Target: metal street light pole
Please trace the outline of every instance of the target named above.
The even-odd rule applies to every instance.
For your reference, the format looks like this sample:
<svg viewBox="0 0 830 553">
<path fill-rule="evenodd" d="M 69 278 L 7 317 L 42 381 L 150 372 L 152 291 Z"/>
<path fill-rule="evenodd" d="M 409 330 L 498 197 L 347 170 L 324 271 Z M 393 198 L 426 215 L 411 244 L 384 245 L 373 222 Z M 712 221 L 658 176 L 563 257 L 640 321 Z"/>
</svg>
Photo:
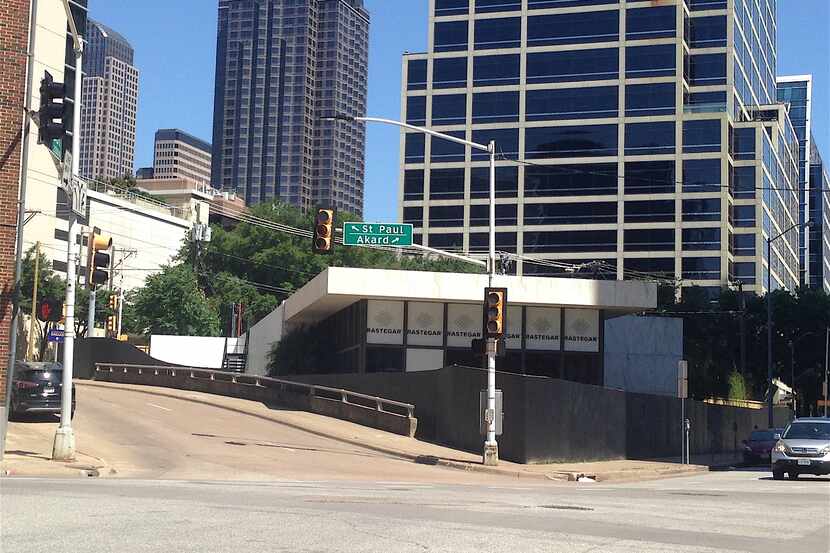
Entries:
<svg viewBox="0 0 830 553">
<path fill-rule="evenodd" d="M 325 120 L 338 120 L 358 122 L 371 122 L 392 125 L 467 146 L 489 153 L 489 238 L 488 261 L 488 282 L 491 287 L 495 273 L 495 169 L 496 144 L 493 139 L 486 145 L 470 141 L 429 129 L 390 119 L 373 117 L 353 116 L 339 114 L 321 118 Z M 486 439 L 484 444 L 483 459 L 485 465 L 498 465 L 498 448 L 496 436 L 495 406 L 496 408 L 495 361 L 497 347 L 495 339 L 488 339 L 486 344 L 487 364 L 487 412 L 493 415 L 486 420 L 487 428 Z"/>
<path fill-rule="evenodd" d="M 828 387 L 830 384 L 828 381 L 828 354 L 830 354 L 830 327 L 826 327 L 826 333 L 825 366 L 825 374 L 823 391 L 824 403 L 824 417 L 826 418 L 828 415 Z"/>
</svg>

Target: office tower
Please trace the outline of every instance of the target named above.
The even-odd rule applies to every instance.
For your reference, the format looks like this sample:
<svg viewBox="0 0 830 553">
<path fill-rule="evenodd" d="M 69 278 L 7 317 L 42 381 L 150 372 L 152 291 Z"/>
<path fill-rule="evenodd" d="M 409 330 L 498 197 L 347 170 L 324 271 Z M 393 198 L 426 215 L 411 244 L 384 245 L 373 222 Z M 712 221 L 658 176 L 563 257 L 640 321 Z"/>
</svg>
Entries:
<svg viewBox="0 0 830 553">
<path fill-rule="evenodd" d="M 133 48 L 124 37 L 101 23 L 88 18 L 85 37 L 87 41 L 83 60 L 85 76 L 82 86 L 82 110 L 80 171 L 82 176 L 101 179 L 120 178 L 133 175 L 134 162 L 139 72 L 133 64 Z"/>
<path fill-rule="evenodd" d="M 500 158 L 497 169 L 496 249 L 521 255 L 515 270 L 528 275 L 560 272 L 549 261 L 596 262 L 613 277 L 656 275 L 703 287 L 713 295 L 730 282 L 740 280 L 748 291 L 766 288 L 766 237 L 774 237 L 798 221 L 797 175 L 798 143 L 785 106 L 775 100 L 775 0 L 663 0 L 658 2 L 595 0 L 430 0 L 429 52 L 405 56 L 402 108 L 409 123 L 422 124 L 481 143 L 495 139 Z M 405 133 L 402 140 L 400 217 L 414 224 L 428 246 L 479 252 L 488 247 L 487 155 L 415 133 Z M 772 287 L 794 288 L 798 281 L 798 233 L 788 232 L 772 243 Z"/>
<path fill-rule="evenodd" d="M 219 10 L 213 140 L 212 183 L 217 188 L 238 192 L 249 205 L 277 198 L 305 209 L 315 204 L 324 204 L 361 215 L 363 205 L 365 133 L 362 127 L 346 122 L 322 122 L 319 117 L 337 112 L 355 116 L 366 114 L 369 15 L 361 0 L 219 0 Z"/>
<path fill-rule="evenodd" d="M 211 174 L 211 148 L 210 144 L 179 129 L 160 129 L 155 133 L 154 148 L 154 160 L 152 174 L 150 178 L 161 179 L 188 178 L 201 184 L 209 185 Z"/>
<path fill-rule="evenodd" d="M 809 286 L 830 293 L 830 178 L 828 174 L 828 168 L 825 164 L 815 142 L 811 136 L 810 169 L 810 205 L 810 219 L 814 224 L 810 227 L 809 240 Z"/>
</svg>

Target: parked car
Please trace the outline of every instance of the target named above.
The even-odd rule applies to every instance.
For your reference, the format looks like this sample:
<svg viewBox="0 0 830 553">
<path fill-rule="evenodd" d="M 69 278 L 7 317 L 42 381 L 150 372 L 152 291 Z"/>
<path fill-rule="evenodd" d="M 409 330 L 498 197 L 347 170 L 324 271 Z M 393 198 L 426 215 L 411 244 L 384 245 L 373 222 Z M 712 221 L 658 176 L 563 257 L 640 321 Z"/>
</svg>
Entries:
<svg viewBox="0 0 830 553">
<path fill-rule="evenodd" d="M 830 473 L 830 418 L 801 418 L 792 421 L 772 450 L 771 459 L 773 478 L 777 480 L 783 479 L 785 471 L 790 479 L 797 479 L 800 474 L 825 475 Z"/>
<path fill-rule="evenodd" d="M 748 439 L 742 442 L 744 446 L 743 453 L 744 464 L 756 464 L 762 462 L 769 462 L 772 449 L 783 432 L 783 429 L 777 428 L 762 430 L 756 430 L 752 431 Z"/>
<path fill-rule="evenodd" d="M 12 387 L 10 416 L 16 419 L 23 415 L 46 414 L 59 414 L 61 410 L 63 367 L 59 363 L 43 362 L 18 362 L 15 366 Z M 73 418 L 76 406 L 75 388 L 73 384 L 72 391 L 71 415 Z"/>
</svg>

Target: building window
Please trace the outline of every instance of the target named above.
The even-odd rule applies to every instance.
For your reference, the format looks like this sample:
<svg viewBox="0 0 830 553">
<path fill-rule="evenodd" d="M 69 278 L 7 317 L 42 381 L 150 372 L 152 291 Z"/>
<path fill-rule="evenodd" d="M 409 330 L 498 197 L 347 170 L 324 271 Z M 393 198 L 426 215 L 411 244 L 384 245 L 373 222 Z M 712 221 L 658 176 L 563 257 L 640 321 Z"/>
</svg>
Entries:
<svg viewBox="0 0 830 553">
<path fill-rule="evenodd" d="M 405 136 L 405 163 L 423 163 L 425 158 L 425 135 L 420 133 L 407 133 Z"/>
<path fill-rule="evenodd" d="M 432 96 L 432 125 L 462 125 L 466 123 L 466 109 L 467 101 L 466 94 L 451 94 L 449 95 L 436 95 Z"/>
<path fill-rule="evenodd" d="M 575 126 L 528 128 L 525 132 L 525 154 L 527 158 L 591 157 L 596 156 L 616 156 L 618 151 L 618 144 L 617 125 L 589 125 L 584 126 Z"/>
<path fill-rule="evenodd" d="M 676 74 L 676 47 L 673 43 L 668 45 L 630 46 L 625 48 L 626 64 L 626 78 L 673 76 Z"/>
<path fill-rule="evenodd" d="M 733 158 L 736 160 L 753 160 L 756 158 L 755 151 L 755 143 L 756 133 L 755 128 L 735 128 L 733 135 Z"/>
<path fill-rule="evenodd" d="M 718 119 L 710 120 L 688 120 L 683 122 L 683 153 L 689 153 L 716 152 L 720 152 L 721 148 L 721 121 Z"/>
<path fill-rule="evenodd" d="M 415 125 L 424 125 L 426 122 L 426 96 L 411 96 L 407 97 L 406 114 L 406 122 Z"/>
<path fill-rule="evenodd" d="M 694 17 L 690 19 L 689 47 L 693 48 L 701 48 L 726 47 L 727 31 L 727 23 L 725 14 L 720 16 L 702 17 Z"/>
<path fill-rule="evenodd" d="M 506 11 L 513 11 L 521 9 L 521 0 L 475 0 L 475 7 L 476 13 L 482 13 Z"/>
<path fill-rule="evenodd" d="M 689 61 L 689 84 L 692 86 L 708 86 L 722 84 L 726 84 L 726 54 L 698 54 L 696 55 L 691 55 Z"/>
<path fill-rule="evenodd" d="M 527 47 L 617 41 L 619 37 L 619 10 L 607 11 L 536 16 L 530 16 L 527 20 Z"/>
<path fill-rule="evenodd" d="M 756 284 L 756 264 L 753 262 L 736 262 L 732 264 L 732 278 L 745 284 Z"/>
<path fill-rule="evenodd" d="M 756 238 L 755 234 L 734 234 L 732 240 L 733 252 L 735 256 L 754 256 L 756 253 Z"/>
<path fill-rule="evenodd" d="M 514 232 L 496 232 L 496 248 L 500 251 L 517 252 L 517 234 Z M 478 233 L 469 233 L 469 251 L 486 251 L 489 247 L 489 234 L 484 232 Z"/>
<path fill-rule="evenodd" d="M 517 205 L 512 205 L 498 204 L 496 207 L 496 225 L 502 226 L 517 225 Z M 489 205 L 470 205 L 469 227 L 480 226 L 489 226 Z"/>
<path fill-rule="evenodd" d="M 435 58 L 433 61 L 433 88 L 437 89 L 452 88 L 466 88 L 467 84 L 467 57 L 460 58 Z"/>
<path fill-rule="evenodd" d="M 754 227 L 756 221 L 755 217 L 756 213 L 756 209 L 754 205 L 742 205 L 738 206 L 733 206 L 732 211 L 733 226 L 737 228 L 744 227 Z"/>
<path fill-rule="evenodd" d="M 458 15 L 466 15 L 469 11 L 469 0 L 435 0 L 435 17 Z"/>
<path fill-rule="evenodd" d="M 727 0 L 687 0 L 687 4 L 690 6 L 690 10 L 695 11 L 702 10 L 727 9 Z"/>
<path fill-rule="evenodd" d="M 524 231 L 523 236 L 524 253 L 588 252 L 615 252 L 617 248 L 617 230 L 589 230 L 587 231 L 546 231 L 532 232 Z"/>
<path fill-rule="evenodd" d="M 527 0 L 529 9 L 544 9 L 582 6 L 608 4 L 614 4 L 618 3 L 618 0 Z"/>
<path fill-rule="evenodd" d="M 682 230 L 682 246 L 684 251 L 719 251 L 721 247 L 721 230 L 718 228 L 692 228 Z"/>
<path fill-rule="evenodd" d="M 616 195 L 618 190 L 618 174 L 616 162 L 601 164 L 533 166 L 525 166 L 525 174 L 524 193 L 525 197 L 547 197 L 570 196 L 599 195 Z"/>
<path fill-rule="evenodd" d="M 682 260 L 682 275 L 684 279 L 703 280 L 720 280 L 720 274 L 721 259 L 717 257 L 684 257 Z"/>
<path fill-rule="evenodd" d="M 625 179 L 624 189 L 626 194 L 648 194 L 675 193 L 675 162 L 671 160 L 664 161 L 625 162 Z"/>
<path fill-rule="evenodd" d="M 624 231 L 624 251 L 674 251 L 675 245 L 675 236 L 674 229 L 632 229 Z"/>
<path fill-rule="evenodd" d="M 432 169 L 430 172 L 430 192 L 429 196 L 431 200 L 464 199 L 464 190 L 465 170 L 462 168 L 453 168 L 451 169 Z"/>
<path fill-rule="evenodd" d="M 526 120 L 531 121 L 571 119 L 584 119 L 617 117 L 619 92 L 618 86 L 612 87 L 588 87 L 568 89 L 538 90 L 527 90 L 526 95 Z"/>
<path fill-rule="evenodd" d="M 631 40 L 661 38 L 670 38 L 676 36 L 676 17 L 675 6 L 663 6 L 646 8 L 626 9 L 626 39 Z"/>
<path fill-rule="evenodd" d="M 477 93 L 473 94 L 473 123 L 517 122 L 519 115 L 519 91 L 508 91 L 506 92 L 499 92 Z"/>
<path fill-rule="evenodd" d="M 497 19 L 479 19 L 475 21 L 474 37 L 476 50 L 511 48 L 518 48 L 521 44 L 521 18 L 499 18 Z"/>
<path fill-rule="evenodd" d="M 403 222 L 406 223 L 412 224 L 416 227 L 423 227 L 423 206 L 412 206 L 410 207 L 403 207 Z"/>
<path fill-rule="evenodd" d="M 459 51 L 467 50 L 468 44 L 468 21 L 449 21 L 447 22 L 436 22 L 434 28 L 434 52 Z"/>
<path fill-rule="evenodd" d="M 755 198 L 756 175 L 754 166 L 736 167 L 733 170 L 732 193 L 734 198 L 739 199 L 751 199 Z"/>
<path fill-rule="evenodd" d="M 675 122 L 648 122 L 646 123 L 628 123 L 625 127 L 625 155 L 654 155 L 675 153 Z"/>
<path fill-rule="evenodd" d="M 431 154 L 430 159 L 432 163 L 447 162 L 463 162 L 465 159 L 465 146 L 442 138 L 432 137 L 430 142 L 431 146 Z M 465 131 L 449 131 L 444 134 L 461 138 L 465 138 Z"/>
<path fill-rule="evenodd" d="M 429 247 L 448 250 L 454 249 L 459 251 L 463 246 L 463 234 L 457 233 L 444 234 L 432 233 L 428 234 L 429 243 Z"/>
<path fill-rule="evenodd" d="M 694 221 L 720 221 L 721 217 L 721 200 L 718 198 L 712 198 L 710 199 L 687 199 L 682 201 L 683 211 L 683 222 Z"/>
<path fill-rule="evenodd" d="M 634 85 L 628 84 L 625 88 L 626 106 L 625 113 L 627 117 L 666 115 L 673 115 L 675 111 L 675 83 L 659 83 L 657 84 L 648 84 Z M 590 89 L 582 89 L 586 91 Z"/>
<path fill-rule="evenodd" d="M 421 168 L 417 170 L 405 170 L 404 175 L 404 201 L 414 201 L 423 199 L 424 185 L 424 172 Z"/>
<path fill-rule="evenodd" d="M 430 227 L 459 227 L 463 226 L 464 210 L 464 206 L 459 205 L 455 206 L 429 206 L 429 223 Z M 432 242 L 432 234 L 429 241 Z"/>
<path fill-rule="evenodd" d="M 617 220 L 617 202 L 588 202 L 584 203 L 559 203 L 525 204 L 524 211 L 524 225 L 562 225 L 573 224 L 577 225 L 598 224 L 615 224 Z"/>
<path fill-rule="evenodd" d="M 624 261 L 624 269 L 627 271 L 632 271 L 664 277 L 672 277 L 675 272 L 675 263 L 674 258 L 626 258 Z"/>
<path fill-rule="evenodd" d="M 721 170 L 721 159 L 705 159 L 701 160 L 683 160 L 683 192 L 706 192 L 719 193 L 722 185 Z"/>
<path fill-rule="evenodd" d="M 482 86 L 502 86 L 519 84 L 520 70 L 520 55 L 516 54 L 511 54 L 507 55 L 479 56 L 474 57 L 473 86 L 477 87 Z"/>
<path fill-rule="evenodd" d="M 518 167 L 512 166 L 504 167 L 500 166 L 496 168 L 496 197 L 516 197 L 518 193 Z M 490 178 L 489 167 L 473 167 L 470 171 L 470 198 L 489 198 Z"/>
<path fill-rule="evenodd" d="M 684 99 L 684 112 L 689 113 L 704 113 L 725 112 L 727 107 L 726 102 L 726 91 L 718 92 L 696 92 L 687 94 Z"/>
<path fill-rule="evenodd" d="M 527 84 L 534 84 L 619 79 L 619 56 L 617 48 L 605 48 L 563 52 L 536 52 L 527 54 Z"/>
<path fill-rule="evenodd" d="M 519 130 L 514 128 L 512 129 L 483 129 L 473 130 L 472 135 L 472 141 L 484 145 L 488 144 L 492 139 L 496 144 L 497 159 L 501 157 L 510 158 L 514 159 L 518 157 L 519 151 Z M 489 154 L 479 149 L 472 149 L 471 156 L 472 161 L 489 160 Z"/>
<path fill-rule="evenodd" d="M 624 222 L 675 222 L 675 204 L 674 200 L 654 200 L 652 201 L 626 201 L 624 207 L 625 211 Z"/>
</svg>

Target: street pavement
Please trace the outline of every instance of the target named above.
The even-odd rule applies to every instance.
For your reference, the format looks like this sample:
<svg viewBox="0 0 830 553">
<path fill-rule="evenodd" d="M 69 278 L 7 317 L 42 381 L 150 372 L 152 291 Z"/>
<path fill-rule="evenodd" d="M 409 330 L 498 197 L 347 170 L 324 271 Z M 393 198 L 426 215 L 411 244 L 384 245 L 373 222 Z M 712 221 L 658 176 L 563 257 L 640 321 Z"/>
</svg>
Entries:
<svg viewBox="0 0 830 553">
<path fill-rule="evenodd" d="M 366 481 L 277 480 L 268 482 L 158 481 L 123 479 L 0 479 L 1 550 L 15 553 L 172 551 L 181 552 L 446 552 L 554 552 L 665 553 L 682 552 L 823 553 L 830 550 L 830 480 L 806 477 L 798 481 L 772 481 L 766 470 L 710 473 L 648 482 L 611 484 L 553 482 L 465 484 Z M 460 479 L 464 473 L 442 469 Z"/>
</svg>

